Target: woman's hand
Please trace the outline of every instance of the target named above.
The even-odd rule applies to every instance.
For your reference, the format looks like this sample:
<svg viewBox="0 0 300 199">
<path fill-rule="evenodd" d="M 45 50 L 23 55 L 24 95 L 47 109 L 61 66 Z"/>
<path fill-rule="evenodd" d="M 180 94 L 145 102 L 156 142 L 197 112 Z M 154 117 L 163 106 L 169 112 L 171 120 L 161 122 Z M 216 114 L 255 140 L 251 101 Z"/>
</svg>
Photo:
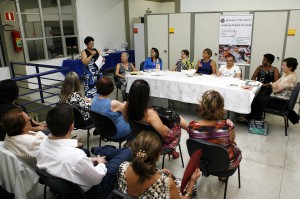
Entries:
<svg viewBox="0 0 300 199">
<path fill-rule="evenodd" d="M 196 168 L 191 177 L 190 181 L 193 181 L 195 184 L 197 180 L 201 175 L 201 173 L 199 168 Z"/>
<path fill-rule="evenodd" d="M 234 123 L 229 119 L 227 119 L 226 122 L 226 124 L 230 126 L 231 127 L 235 126 L 234 125 Z"/>
</svg>

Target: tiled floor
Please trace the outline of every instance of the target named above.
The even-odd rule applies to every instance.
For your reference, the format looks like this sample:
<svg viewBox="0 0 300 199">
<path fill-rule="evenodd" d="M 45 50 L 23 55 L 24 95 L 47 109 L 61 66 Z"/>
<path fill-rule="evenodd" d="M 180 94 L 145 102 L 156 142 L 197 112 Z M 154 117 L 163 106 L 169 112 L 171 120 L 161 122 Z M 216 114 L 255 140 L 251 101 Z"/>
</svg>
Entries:
<svg viewBox="0 0 300 199">
<path fill-rule="evenodd" d="M 295 125 L 290 124 L 288 131 L 288 136 L 284 136 L 284 125 L 283 118 L 277 116 L 267 115 L 266 118 L 270 125 L 268 136 L 249 134 L 246 126 L 236 124 L 236 142 L 242 151 L 243 157 L 240 167 L 241 171 L 241 188 L 238 188 L 238 182 L 237 171 L 233 176 L 229 178 L 227 194 L 227 199 L 296 199 L 300 198 L 300 137 L 299 124 Z M 201 176 L 197 183 L 199 199 L 219 199 L 223 198 L 224 188 L 224 183 L 218 181 L 217 177 L 212 176 L 206 177 Z M 184 104 L 180 103 L 173 103 L 172 108 L 178 112 L 188 121 L 198 118 L 195 111 L 195 105 Z M 180 159 L 170 160 L 166 157 L 165 164 L 165 168 L 168 168 L 176 177 L 182 177 L 184 170 L 181 165 Z M 185 164 L 187 164 L 189 158 L 186 146 L 186 140 L 188 136 L 186 132 L 182 130 L 182 135 L 181 146 Z M 97 146 L 99 140 L 99 136 L 90 136 L 90 146 Z M 85 142 L 86 132 L 78 130 L 73 132 L 82 137 Z M 43 199 L 43 190 L 41 186 L 36 198 Z M 49 191 L 47 198 L 54 198 Z M 157 167 L 161 168 L 161 162 L 159 162 Z M 117 144 L 111 143 L 104 143 L 109 144 L 117 146 Z M 111 98 L 115 98 L 115 93 L 113 93 Z M 295 107 L 298 109 L 298 105 Z"/>
</svg>

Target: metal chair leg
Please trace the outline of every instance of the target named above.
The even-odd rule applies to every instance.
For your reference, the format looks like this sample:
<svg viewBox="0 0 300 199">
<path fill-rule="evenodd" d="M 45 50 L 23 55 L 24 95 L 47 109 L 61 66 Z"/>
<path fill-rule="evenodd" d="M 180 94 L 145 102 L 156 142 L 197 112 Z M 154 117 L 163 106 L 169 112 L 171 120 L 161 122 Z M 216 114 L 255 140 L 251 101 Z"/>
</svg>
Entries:
<svg viewBox="0 0 300 199">
<path fill-rule="evenodd" d="M 285 136 L 287 136 L 287 130 L 288 124 L 288 120 L 285 116 L 284 118 L 285 122 Z"/>
<path fill-rule="evenodd" d="M 99 147 L 101 147 L 101 136 L 100 134 L 99 143 Z"/>
<path fill-rule="evenodd" d="M 230 177 L 226 177 L 225 187 L 224 194 L 224 199 L 226 199 L 227 190 L 228 178 Z"/>
<path fill-rule="evenodd" d="M 45 184 L 44 189 L 44 199 L 46 199 L 46 198 L 47 184 L 46 186 Z"/>
<path fill-rule="evenodd" d="M 179 145 L 178 144 L 180 153 L 182 165 L 183 169 L 184 167 L 184 163 L 181 149 L 180 142 Z"/>
<path fill-rule="evenodd" d="M 90 129 L 88 129 L 87 134 L 87 148 L 89 151 L 89 141 L 90 131 L 89 133 Z"/>
<path fill-rule="evenodd" d="M 241 187 L 240 176 L 240 166 L 238 166 L 238 176 L 239 188 Z"/>
<path fill-rule="evenodd" d="M 162 160 L 163 158 L 162 165 L 162 169 L 164 169 L 164 165 L 165 155 L 167 154 L 163 155 L 163 156 Z"/>
</svg>

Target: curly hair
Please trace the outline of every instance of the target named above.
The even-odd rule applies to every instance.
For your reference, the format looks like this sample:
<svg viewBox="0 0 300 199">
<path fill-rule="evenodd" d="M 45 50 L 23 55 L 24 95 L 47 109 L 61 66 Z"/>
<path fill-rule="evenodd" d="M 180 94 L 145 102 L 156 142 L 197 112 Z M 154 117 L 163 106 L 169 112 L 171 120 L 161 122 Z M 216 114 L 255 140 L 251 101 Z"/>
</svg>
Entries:
<svg viewBox="0 0 300 199">
<path fill-rule="evenodd" d="M 202 96 L 202 101 L 199 101 L 199 113 L 201 117 L 207 120 L 219 120 L 223 118 L 225 113 L 224 110 L 224 99 L 220 93 L 214 90 L 207 90 Z"/>
<path fill-rule="evenodd" d="M 132 164 L 132 168 L 135 173 L 139 176 L 139 178 L 138 182 L 142 183 L 147 179 L 148 179 L 153 175 L 155 174 L 156 170 L 156 164 L 157 158 L 161 151 L 162 147 L 161 142 L 159 136 L 151 132 L 145 131 L 141 131 L 136 137 L 131 145 L 133 158 Z"/>
</svg>

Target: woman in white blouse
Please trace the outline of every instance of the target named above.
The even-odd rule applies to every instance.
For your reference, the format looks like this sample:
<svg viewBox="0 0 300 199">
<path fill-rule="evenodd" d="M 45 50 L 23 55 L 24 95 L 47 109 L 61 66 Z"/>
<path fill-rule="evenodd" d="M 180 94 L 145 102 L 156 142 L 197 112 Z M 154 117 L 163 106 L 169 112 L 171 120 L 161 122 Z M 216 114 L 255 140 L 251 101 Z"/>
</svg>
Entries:
<svg viewBox="0 0 300 199">
<path fill-rule="evenodd" d="M 92 120 L 91 120 L 89 115 L 88 110 L 91 109 L 91 99 L 86 98 L 82 97 L 82 95 L 80 89 L 80 83 L 78 75 L 74 72 L 69 72 L 66 76 L 60 92 L 59 99 L 60 102 L 69 104 L 79 109 L 84 118 L 85 121 L 92 124 Z"/>
<path fill-rule="evenodd" d="M 235 60 L 235 57 L 231 54 L 226 57 L 226 65 L 221 65 L 220 67 L 217 75 L 220 76 L 224 77 L 241 78 L 241 71 L 239 67 L 234 64 Z"/>
</svg>

